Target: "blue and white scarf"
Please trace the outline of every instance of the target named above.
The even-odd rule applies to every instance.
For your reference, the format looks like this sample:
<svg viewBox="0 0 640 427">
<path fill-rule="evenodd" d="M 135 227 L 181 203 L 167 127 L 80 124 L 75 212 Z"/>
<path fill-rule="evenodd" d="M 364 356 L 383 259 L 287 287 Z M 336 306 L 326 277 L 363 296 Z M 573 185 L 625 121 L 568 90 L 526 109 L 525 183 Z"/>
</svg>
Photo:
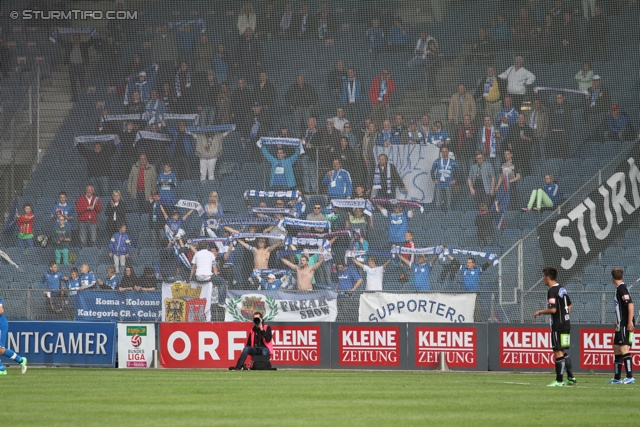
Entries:
<svg viewBox="0 0 640 427">
<path fill-rule="evenodd" d="M 83 144 L 100 142 L 99 143 L 112 141 L 117 148 L 121 147 L 122 143 L 118 135 L 112 134 L 107 135 L 82 136 L 74 137 L 74 147 L 81 143 Z"/>
<path fill-rule="evenodd" d="M 163 120 L 182 120 L 193 121 L 194 126 L 198 126 L 199 122 L 199 114 L 183 114 L 165 113 L 160 115 L 154 116 L 155 121 L 160 122 Z"/>
<path fill-rule="evenodd" d="M 254 269 L 252 272 L 252 276 L 255 277 L 266 276 L 270 274 L 273 274 L 277 276 L 291 276 L 291 270 L 285 269 Z"/>
<path fill-rule="evenodd" d="M 304 246 L 321 247 L 327 249 L 327 250 L 331 248 L 331 245 L 329 241 L 325 239 L 317 238 L 293 237 L 289 237 L 287 236 L 284 240 L 285 245 Z"/>
<path fill-rule="evenodd" d="M 497 265 L 500 261 L 498 255 L 489 253 L 469 250 L 457 249 L 450 249 L 446 248 L 442 254 L 442 256 L 446 256 L 450 254 L 458 254 L 471 256 L 475 256 L 485 258 L 492 262 L 492 265 Z"/>
<path fill-rule="evenodd" d="M 278 214 L 285 215 L 289 215 L 293 217 L 297 217 L 298 213 L 296 209 L 292 208 L 270 207 L 254 207 L 250 210 L 256 214 L 260 214 L 273 215 Z"/>
<path fill-rule="evenodd" d="M 491 158 L 497 157 L 496 156 L 497 150 L 497 145 L 495 135 L 495 129 L 492 125 L 491 127 L 490 136 L 490 152 L 488 153 Z M 486 145 L 486 125 L 483 129 L 482 134 L 482 144 L 483 150 Z"/>
<path fill-rule="evenodd" d="M 288 226 L 306 228 L 320 228 L 330 230 L 331 228 L 331 223 L 328 221 L 318 221 L 304 220 L 292 218 L 286 218 L 279 222 L 281 223 L 278 225 L 282 228 Z"/>
<path fill-rule="evenodd" d="M 584 95 L 589 95 L 589 92 L 586 90 L 580 90 L 564 88 L 546 87 L 541 87 L 539 86 L 534 88 L 534 92 L 550 90 L 557 92 L 574 93 Z"/>
<path fill-rule="evenodd" d="M 177 200 L 179 199 L 162 198 L 160 201 L 161 205 L 166 206 L 181 207 L 179 208 L 193 209 L 197 211 L 199 216 L 204 215 L 204 209 L 200 203 L 196 201 L 183 200 L 183 199 Z"/>
<path fill-rule="evenodd" d="M 187 240 L 187 244 L 192 245 L 192 244 L 196 244 L 201 242 L 212 243 L 220 243 L 224 245 L 228 245 L 231 243 L 231 239 L 227 237 L 202 237 L 200 238 L 191 238 Z"/>
<path fill-rule="evenodd" d="M 256 143 L 260 149 L 263 145 L 275 145 L 290 146 L 299 147 L 300 151 L 300 154 L 303 154 L 304 152 L 303 144 L 301 140 L 296 138 L 283 138 L 261 137 Z"/>
<path fill-rule="evenodd" d="M 109 115 L 103 115 L 101 119 L 99 127 L 99 131 L 103 131 L 104 123 L 111 121 L 148 121 L 151 116 L 147 113 L 142 113 L 140 114 L 131 114 Z"/>
<path fill-rule="evenodd" d="M 414 248 L 404 247 L 393 245 L 391 249 L 391 253 L 395 255 L 403 254 L 412 255 L 422 254 L 427 255 L 433 255 L 437 254 L 439 255 L 443 254 L 443 249 L 439 246 L 420 248 Z"/>
<path fill-rule="evenodd" d="M 376 168 L 374 172 L 373 185 L 373 189 L 381 190 L 381 178 L 380 165 L 376 165 Z M 387 171 L 386 182 L 387 194 L 391 195 L 392 188 L 391 177 L 391 166 L 388 162 L 386 166 Z"/>
<path fill-rule="evenodd" d="M 172 138 L 169 135 L 158 133 L 147 131 L 138 131 L 133 145 L 135 147 L 139 140 L 143 139 L 148 140 L 171 142 Z"/>
<path fill-rule="evenodd" d="M 247 190 L 244 194 L 245 198 L 249 197 L 264 198 L 282 198 L 302 200 L 300 193 L 296 190 L 282 191 L 274 191 L 252 190 Z"/>
<path fill-rule="evenodd" d="M 285 235 L 280 234 L 260 233 L 237 233 L 229 237 L 234 240 L 251 238 L 249 239 L 256 239 L 263 238 L 268 239 L 285 240 Z"/>
<path fill-rule="evenodd" d="M 299 232 L 296 237 L 309 238 L 314 238 L 331 239 L 335 237 L 345 236 L 351 238 L 352 234 L 350 230 L 339 230 L 339 231 L 324 233 L 319 233 Z"/>
<path fill-rule="evenodd" d="M 419 209 L 422 214 L 424 211 L 424 207 L 418 202 L 413 201 L 409 200 L 395 199 L 390 199 L 374 198 L 371 202 L 377 205 L 385 205 L 383 206 L 392 205 L 390 206 L 396 205 L 400 205 L 414 209 Z"/>
<path fill-rule="evenodd" d="M 221 133 L 229 131 L 233 131 L 237 128 L 235 124 L 222 124 L 224 125 L 201 126 L 188 126 L 185 130 L 189 133 L 201 133 L 214 132 Z"/>
<path fill-rule="evenodd" d="M 278 224 L 279 220 L 275 218 L 265 217 L 249 217 L 245 218 L 230 218 L 210 219 L 203 221 L 203 228 L 218 229 L 225 226 L 229 226 L 234 227 L 239 225 L 246 226 L 254 225 L 259 226 L 269 226 Z"/>
<path fill-rule="evenodd" d="M 195 19 L 197 20 L 185 20 L 168 22 L 168 27 L 172 30 L 188 26 L 198 26 L 203 27 L 202 31 L 200 32 L 204 33 L 205 31 L 204 26 L 205 28 L 205 24 L 204 20 L 200 19 Z"/>
<path fill-rule="evenodd" d="M 484 96 L 488 95 L 494 84 L 495 75 L 490 77 L 487 77 L 487 78 L 484 84 L 483 94 Z"/>
<path fill-rule="evenodd" d="M 85 28 L 63 27 L 59 27 L 49 35 L 49 40 L 53 43 L 57 43 L 59 35 L 66 34 L 89 34 L 93 40 L 99 36 L 98 32 L 93 28 Z"/>
<path fill-rule="evenodd" d="M 182 96 L 182 92 L 183 88 L 186 89 L 190 88 L 192 84 L 191 79 L 191 71 L 187 69 L 184 83 L 181 79 L 182 70 L 180 70 L 176 72 L 175 81 L 175 92 L 177 97 L 179 98 Z"/>
<path fill-rule="evenodd" d="M 373 207 L 370 201 L 365 199 L 332 199 L 330 203 L 332 207 L 339 208 L 355 209 L 358 208 L 363 209 L 364 214 L 372 217 Z"/>
</svg>

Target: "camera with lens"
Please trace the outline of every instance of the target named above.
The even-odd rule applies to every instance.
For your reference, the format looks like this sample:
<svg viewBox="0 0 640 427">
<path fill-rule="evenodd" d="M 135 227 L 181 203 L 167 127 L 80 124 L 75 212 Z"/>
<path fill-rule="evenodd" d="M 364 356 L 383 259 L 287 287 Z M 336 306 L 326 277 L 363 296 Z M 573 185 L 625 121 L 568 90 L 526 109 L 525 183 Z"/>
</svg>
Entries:
<svg viewBox="0 0 640 427">
<path fill-rule="evenodd" d="M 262 321 L 262 319 L 258 317 L 254 317 L 256 318 L 253 318 L 253 321 L 255 325 L 259 325 Z"/>
</svg>

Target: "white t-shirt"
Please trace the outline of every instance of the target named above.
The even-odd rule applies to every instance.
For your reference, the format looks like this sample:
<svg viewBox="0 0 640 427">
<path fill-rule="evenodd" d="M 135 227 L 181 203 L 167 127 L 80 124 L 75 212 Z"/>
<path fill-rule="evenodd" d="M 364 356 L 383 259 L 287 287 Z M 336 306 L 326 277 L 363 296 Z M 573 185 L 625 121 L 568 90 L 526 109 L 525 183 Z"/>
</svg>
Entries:
<svg viewBox="0 0 640 427">
<path fill-rule="evenodd" d="M 366 290 L 369 291 L 383 291 L 383 278 L 384 268 L 381 266 L 373 268 L 366 265 L 362 269 L 367 273 Z"/>
<path fill-rule="evenodd" d="M 196 276 L 208 277 L 212 276 L 212 268 L 216 263 L 214 254 L 210 250 L 203 249 L 194 254 L 192 261 L 192 264 L 196 265 L 195 277 Z"/>
</svg>

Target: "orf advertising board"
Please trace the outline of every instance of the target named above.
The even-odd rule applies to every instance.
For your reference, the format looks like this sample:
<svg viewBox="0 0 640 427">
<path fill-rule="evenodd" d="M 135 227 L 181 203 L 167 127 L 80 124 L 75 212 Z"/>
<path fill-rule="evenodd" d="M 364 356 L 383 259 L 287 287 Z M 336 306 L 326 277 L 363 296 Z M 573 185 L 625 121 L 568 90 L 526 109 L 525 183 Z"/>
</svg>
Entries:
<svg viewBox="0 0 640 427">
<path fill-rule="evenodd" d="M 56 321 L 39 322 L 35 321 L 10 321 L 6 347 L 28 358 L 29 364 L 38 365 L 103 367 L 115 367 L 116 331 L 115 323 L 109 322 L 84 322 L 76 321 L 72 322 Z"/>
<path fill-rule="evenodd" d="M 614 331 L 613 326 L 603 327 L 593 326 L 582 326 L 579 328 L 580 346 L 580 370 L 611 371 L 614 363 L 613 343 Z M 640 335 L 634 335 L 634 341 L 631 348 L 631 352 L 633 363 L 636 367 L 640 362 Z"/>
<path fill-rule="evenodd" d="M 155 329 L 155 324 L 142 324 L 118 323 L 118 368 L 149 368 L 153 359 L 153 352 L 156 348 Z"/>
<path fill-rule="evenodd" d="M 332 327 L 332 344 L 333 353 L 331 368 L 337 368 L 406 368 L 407 362 L 403 356 L 406 351 L 406 323 L 401 324 L 369 325 L 337 325 Z"/>
<path fill-rule="evenodd" d="M 516 369 L 531 370 L 542 369 L 546 370 L 553 369 L 555 365 L 555 358 L 551 346 L 551 332 L 549 326 L 537 326 L 531 325 L 509 326 L 497 324 L 488 324 L 489 332 L 489 370 L 512 370 Z"/>
<path fill-rule="evenodd" d="M 223 322 L 219 323 L 161 323 L 160 328 L 160 353 L 162 366 L 166 368 L 227 368 L 235 364 L 247 342 L 248 334 L 254 324 L 249 322 Z M 268 324 L 272 327 L 274 352 L 271 356 L 272 364 L 278 366 L 305 366 L 314 367 L 329 366 L 328 345 L 326 349 L 321 346 L 322 341 L 328 342 L 330 325 Z"/>
<path fill-rule="evenodd" d="M 486 347 L 487 331 L 485 324 L 451 326 L 441 325 L 409 325 L 409 368 L 436 368 L 439 362 L 439 354 L 443 352 L 448 368 L 459 368 L 467 370 L 486 370 L 487 364 L 487 351 Z"/>
</svg>

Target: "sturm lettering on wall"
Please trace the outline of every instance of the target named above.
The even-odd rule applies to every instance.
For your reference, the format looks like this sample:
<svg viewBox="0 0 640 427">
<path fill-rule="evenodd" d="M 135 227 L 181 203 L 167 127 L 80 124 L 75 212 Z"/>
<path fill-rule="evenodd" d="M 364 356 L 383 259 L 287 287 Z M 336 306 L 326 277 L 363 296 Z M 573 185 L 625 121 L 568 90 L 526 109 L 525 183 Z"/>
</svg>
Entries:
<svg viewBox="0 0 640 427">
<path fill-rule="evenodd" d="M 586 198 L 563 218 L 556 221 L 553 233 L 553 241 L 559 248 L 568 250 L 569 256 L 561 257 L 560 266 L 566 270 L 573 268 L 580 255 L 589 255 L 592 250 L 590 243 L 594 238 L 601 241 L 607 239 L 625 220 L 623 211 L 628 215 L 634 214 L 640 206 L 640 193 L 638 187 L 640 180 L 640 171 L 635 163 L 635 159 L 631 157 L 626 160 L 629 166 L 627 175 L 623 172 L 617 172 L 611 175 L 596 191 L 602 196 L 597 200 L 592 200 L 593 194 Z M 627 198 L 627 185 L 631 185 L 631 203 Z"/>
</svg>

